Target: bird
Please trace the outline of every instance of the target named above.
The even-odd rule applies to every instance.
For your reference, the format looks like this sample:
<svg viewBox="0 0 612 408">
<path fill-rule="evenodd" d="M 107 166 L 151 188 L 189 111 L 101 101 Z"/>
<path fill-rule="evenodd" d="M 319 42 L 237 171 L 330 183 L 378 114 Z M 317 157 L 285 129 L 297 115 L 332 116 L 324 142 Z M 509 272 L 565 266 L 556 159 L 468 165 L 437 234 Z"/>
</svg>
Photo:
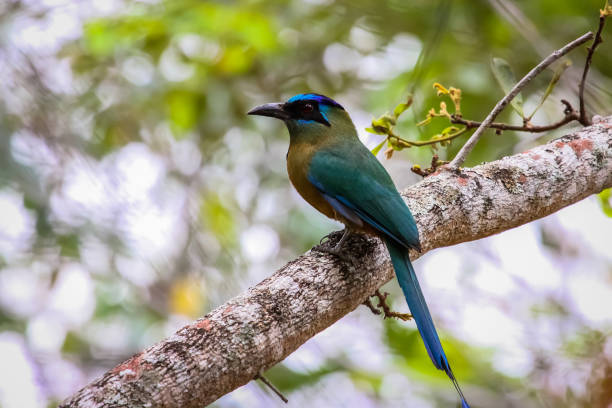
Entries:
<svg viewBox="0 0 612 408">
<path fill-rule="evenodd" d="M 305 93 L 293 96 L 285 102 L 264 104 L 251 109 L 247 114 L 270 117 L 283 120 L 288 130 L 290 139 L 287 155 L 287 170 L 290 181 L 301 196 L 319 212 L 344 224 L 345 228 L 342 236 L 335 246 L 324 250 L 342 258 L 342 246 L 352 232 L 363 233 L 380 237 L 387 247 L 396 276 L 429 356 L 437 369 L 445 372 L 452 382 L 461 400 L 462 408 L 470 408 L 447 359 L 409 257 L 409 249 L 421 250 L 418 228 L 412 214 L 397 190 L 390 176 L 380 162 L 361 142 L 354 124 L 344 107 L 329 97 L 316 93 Z"/>
</svg>

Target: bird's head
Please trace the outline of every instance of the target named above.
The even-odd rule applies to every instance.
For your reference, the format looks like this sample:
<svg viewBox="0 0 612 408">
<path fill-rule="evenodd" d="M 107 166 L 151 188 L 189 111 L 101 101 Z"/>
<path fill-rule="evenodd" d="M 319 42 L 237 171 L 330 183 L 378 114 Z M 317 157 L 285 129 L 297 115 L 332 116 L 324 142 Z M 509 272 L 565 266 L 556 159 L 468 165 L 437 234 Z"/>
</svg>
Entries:
<svg viewBox="0 0 612 408">
<path fill-rule="evenodd" d="M 292 137 L 314 133 L 319 134 L 338 134 L 339 131 L 345 131 L 346 126 L 354 132 L 354 126 L 349 116 L 341 105 L 330 98 L 323 95 L 312 93 L 306 94 L 299 94 L 282 103 L 271 103 L 258 106 L 248 112 L 249 115 L 268 116 L 283 120 L 287 126 Z"/>
</svg>

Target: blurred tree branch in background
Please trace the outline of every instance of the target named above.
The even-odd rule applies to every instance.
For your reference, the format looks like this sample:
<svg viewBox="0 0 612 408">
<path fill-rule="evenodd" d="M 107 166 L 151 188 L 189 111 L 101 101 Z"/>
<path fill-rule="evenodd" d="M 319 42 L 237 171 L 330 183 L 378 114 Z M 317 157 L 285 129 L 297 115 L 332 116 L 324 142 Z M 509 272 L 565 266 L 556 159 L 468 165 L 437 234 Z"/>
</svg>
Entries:
<svg viewBox="0 0 612 408">
<path fill-rule="evenodd" d="M 277 364 L 310 338 L 353 310 L 394 275 L 385 249 L 376 238 L 353 237 L 346 248 L 359 261 L 360 269 L 332 257 L 312 251 L 287 264 L 271 276 L 193 323 L 114 368 L 61 404 L 61 408 L 139 406 L 197 408 L 211 403 L 223 395 L 257 377 L 260 372 Z M 486 237 L 545 216 L 612 186 L 612 117 L 598 119 L 594 125 L 523 153 L 464 170 L 442 169 L 421 182 L 408 188 L 403 194 L 418 223 L 424 253 L 433 249 Z M 412 253 L 415 258 L 423 254 Z"/>
</svg>

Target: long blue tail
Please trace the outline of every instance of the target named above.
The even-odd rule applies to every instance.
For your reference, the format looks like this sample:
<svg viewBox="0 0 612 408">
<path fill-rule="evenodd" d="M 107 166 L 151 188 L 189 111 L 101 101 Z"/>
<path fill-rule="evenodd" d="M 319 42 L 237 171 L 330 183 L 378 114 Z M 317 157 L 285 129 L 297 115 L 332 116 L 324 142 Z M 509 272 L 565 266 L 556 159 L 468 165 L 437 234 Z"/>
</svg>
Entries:
<svg viewBox="0 0 612 408">
<path fill-rule="evenodd" d="M 436 368 L 440 370 L 444 370 L 453 383 L 461 399 L 462 404 L 462 408 L 470 408 L 451 369 L 443 349 L 426 303 L 422 293 L 414 270 L 410 261 L 407 250 L 402 246 L 398 244 L 389 237 L 385 240 L 398 281 L 407 301 L 410 311 L 415 321 L 429 355 Z"/>
</svg>

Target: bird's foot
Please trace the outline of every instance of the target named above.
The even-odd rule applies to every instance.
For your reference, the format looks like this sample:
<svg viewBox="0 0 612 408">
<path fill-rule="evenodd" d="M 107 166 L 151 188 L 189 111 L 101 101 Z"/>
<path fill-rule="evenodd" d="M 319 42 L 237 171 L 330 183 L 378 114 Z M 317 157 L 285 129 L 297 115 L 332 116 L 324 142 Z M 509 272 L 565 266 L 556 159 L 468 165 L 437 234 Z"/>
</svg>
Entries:
<svg viewBox="0 0 612 408">
<path fill-rule="evenodd" d="M 334 231 L 326 235 L 321 238 L 317 247 L 323 245 L 326 243 L 328 244 L 331 239 L 331 237 L 339 232 L 340 231 Z"/>
<path fill-rule="evenodd" d="M 407 313 L 402 313 L 396 312 L 391 310 L 390 306 L 386 303 L 386 299 L 389 294 L 387 292 L 381 293 L 380 290 L 376 290 L 374 294 L 367 298 L 363 303 L 366 306 L 376 315 L 384 314 L 383 317 L 384 319 L 389 318 L 394 318 L 399 319 L 405 321 L 412 319 L 412 315 Z M 369 297 L 378 297 L 378 303 L 377 307 L 374 306 Z"/>
<path fill-rule="evenodd" d="M 354 265 L 357 265 L 357 259 L 349 254 L 342 250 L 343 245 L 346 240 L 350 235 L 350 230 L 346 227 L 342 236 L 338 242 L 333 246 L 331 246 L 331 237 L 335 232 L 329 234 L 322 238 L 319 245 L 317 245 L 312 249 L 318 252 L 326 253 L 331 254 L 339 258 L 344 261 L 349 262 Z"/>
<path fill-rule="evenodd" d="M 340 245 L 331 246 L 326 242 L 318 245 L 312 248 L 318 252 L 330 254 L 335 256 L 339 258 L 344 261 L 349 262 L 356 265 L 356 258 L 344 252 L 339 246 Z"/>
</svg>

